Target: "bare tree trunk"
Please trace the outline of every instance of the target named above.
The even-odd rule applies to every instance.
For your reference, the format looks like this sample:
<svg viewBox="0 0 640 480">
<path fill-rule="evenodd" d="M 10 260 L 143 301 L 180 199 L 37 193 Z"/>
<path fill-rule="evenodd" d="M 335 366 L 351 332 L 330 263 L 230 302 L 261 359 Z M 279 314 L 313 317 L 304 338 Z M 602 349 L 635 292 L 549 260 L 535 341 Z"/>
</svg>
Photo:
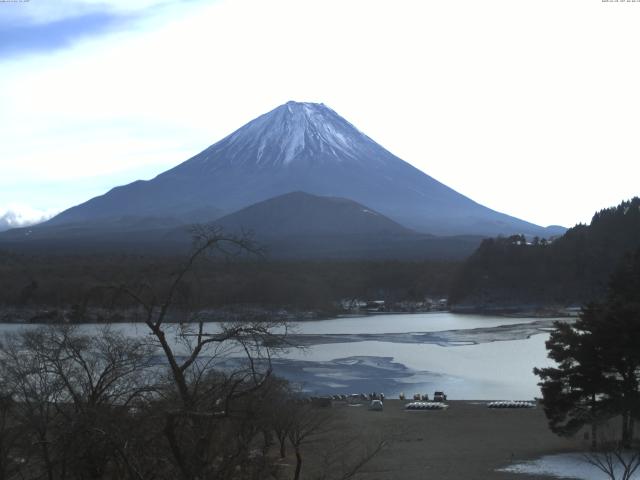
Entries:
<svg viewBox="0 0 640 480">
<path fill-rule="evenodd" d="M 622 414 L 622 447 L 626 449 L 626 448 L 630 448 L 631 442 L 629 436 L 630 424 L 629 426 L 630 416 L 628 411 L 624 411 Z"/>
<path fill-rule="evenodd" d="M 262 455 L 267 456 L 270 449 L 273 443 L 272 439 L 270 437 L 270 433 L 268 430 L 264 429 L 262 430 L 263 442 Z"/>
<path fill-rule="evenodd" d="M 49 454 L 48 443 L 45 439 L 42 442 L 42 450 L 47 472 L 47 476 L 48 480 L 54 480 L 53 467 Z"/>
<path fill-rule="evenodd" d="M 301 471 L 302 463 L 302 456 L 299 448 L 297 447 L 295 448 L 296 462 L 296 467 L 294 475 L 294 480 L 299 480 Z"/>
<path fill-rule="evenodd" d="M 185 409 L 190 409 L 192 406 L 192 397 L 188 387 L 186 379 L 182 370 L 178 364 L 174 353 L 167 341 L 164 331 L 149 322 L 148 325 L 158 340 L 169 364 L 176 385 Z"/>
<path fill-rule="evenodd" d="M 596 396 L 594 392 L 591 399 L 591 416 L 592 420 L 591 427 L 591 447 L 594 451 L 597 447 L 597 421 L 595 411 L 597 403 L 596 402 Z"/>
<path fill-rule="evenodd" d="M 166 415 L 164 432 L 167 439 L 174 458 L 185 480 L 190 480 L 192 477 L 190 470 L 182 454 L 176 434 L 175 429 L 176 428 L 174 415 L 170 413 Z"/>
<path fill-rule="evenodd" d="M 285 458 L 286 454 L 286 443 L 285 445 L 286 438 L 281 438 L 280 441 L 280 456 L 281 458 Z"/>
</svg>

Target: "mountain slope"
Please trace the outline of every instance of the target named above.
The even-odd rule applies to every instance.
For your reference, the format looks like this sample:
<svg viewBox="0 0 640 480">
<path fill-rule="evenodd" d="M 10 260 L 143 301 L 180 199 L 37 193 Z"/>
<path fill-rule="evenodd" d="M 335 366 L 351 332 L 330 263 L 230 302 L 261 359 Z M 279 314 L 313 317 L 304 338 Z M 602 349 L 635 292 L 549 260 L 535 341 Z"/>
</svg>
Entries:
<svg viewBox="0 0 640 480">
<path fill-rule="evenodd" d="M 291 259 L 313 258 L 320 259 L 458 259 L 467 257 L 480 243 L 481 237 L 435 237 L 410 230 L 365 206 L 348 199 L 316 196 L 301 192 L 291 192 L 247 207 L 213 222 L 228 232 L 251 232 L 258 244 L 264 246 L 270 258 Z"/>
<path fill-rule="evenodd" d="M 218 209 L 226 213 L 231 213 L 249 205 L 292 191 L 302 191 L 316 195 L 348 198 L 365 205 L 412 229 L 439 235 L 466 234 L 494 235 L 516 233 L 547 236 L 548 232 L 541 227 L 489 209 L 456 192 L 385 150 L 332 110 L 322 104 L 289 102 L 259 117 L 187 161 L 147 181 L 139 181 L 119 187 L 59 214 L 49 224 L 73 223 L 125 215 L 178 217 L 197 208 Z M 203 216 L 200 221 L 212 220 Z"/>
<path fill-rule="evenodd" d="M 478 236 L 437 237 L 412 231 L 365 206 L 348 199 L 315 196 L 302 192 L 292 192 L 247 207 L 213 222 L 232 235 L 250 231 L 257 245 L 265 249 L 266 257 L 272 259 L 365 259 L 369 260 L 382 259 L 410 260 L 467 258 L 483 240 Z M 0 234 L 0 247 L 16 251 L 37 252 L 45 250 L 49 253 L 97 253 L 110 252 L 154 254 L 171 254 L 188 251 L 192 243 L 191 224 L 169 217 L 126 217 L 111 219 L 16 229 Z"/>
<path fill-rule="evenodd" d="M 333 235 L 414 235 L 415 233 L 382 215 L 354 201 L 340 198 L 315 196 L 302 192 L 291 192 L 250 206 L 214 221 L 227 231 L 251 230 L 258 236 L 271 237 Z"/>
</svg>

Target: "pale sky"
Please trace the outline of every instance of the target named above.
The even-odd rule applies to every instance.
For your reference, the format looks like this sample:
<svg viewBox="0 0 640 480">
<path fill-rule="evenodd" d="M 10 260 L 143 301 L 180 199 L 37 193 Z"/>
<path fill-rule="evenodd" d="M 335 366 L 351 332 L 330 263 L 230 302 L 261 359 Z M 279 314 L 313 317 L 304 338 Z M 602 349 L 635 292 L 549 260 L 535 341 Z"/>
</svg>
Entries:
<svg viewBox="0 0 640 480">
<path fill-rule="evenodd" d="M 0 216 L 9 209 L 27 216 L 57 212 L 136 179 L 148 179 L 194 155 L 257 116 L 289 100 L 323 102 L 391 152 L 463 194 L 491 208 L 541 225 L 587 223 L 595 211 L 640 194 L 640 2 L 605 2 L 601 0 L 217 0 L 32 0 L 25 2 L 0 2 Z"/>
</svg>

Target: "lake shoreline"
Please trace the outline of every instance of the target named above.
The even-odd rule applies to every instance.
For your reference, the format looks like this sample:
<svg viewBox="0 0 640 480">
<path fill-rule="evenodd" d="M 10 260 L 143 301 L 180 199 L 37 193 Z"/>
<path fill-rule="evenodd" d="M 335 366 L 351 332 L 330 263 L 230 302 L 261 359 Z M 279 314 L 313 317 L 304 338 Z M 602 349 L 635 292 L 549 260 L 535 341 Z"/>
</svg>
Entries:
<svg viewBox="0 0 640 480">
<path fill-rule="evenodd" d="M 521 480 L 551 478 L 540 475 L 531 476 L 499 470 L 505 467 L 551 454 L 580 451 L 584 450 L 584 441 L 581 434 L 571 438 L 558 437 L 549 430 L 543 408 L 539 405 L 531 409 L 491 409 L 486 406 L 487 401 L 459 400 L 448 401 L 449 409 L 438 411 L 405 411 L 404 406 L 406 402 L 395 399 L 386 399 L 383 412 L 369 411 L 365 402 L 359 407 L 335 404 L 330 408 L 342 430 L 340 434 L 347 437 L 352 434 L 358 434 L 362 440 L 381 437 L 387 442 L 387 446 L 357 475 L 359 479 L 394 480 L 400 478 L 404 480 L 422 480 L 426 478 L 437 478 L 443 480 L 475 479 L 480 478 L 488 480 Z"/>
<path fill-rule="evenodd" d="M 454 306 L 448 311 L 452 313 L 465 315 L 466 314 L 488 316 L 496 316 L 516 318 L 556 318 L 560 317 L 567 318 L 574 318 L 578 316 L 580 312 L 580 308 L 576 307 L 559 307 L 535 306 L 491 307 L 474 305 L 470 306 Z"/>
<path fill-rule="evenodd" d="M 376 317 L 388 315 L 425 315 L 447 313 L 488 317 L 549 319 L 550 318 L 576 318 L 580 310 L 573 308 L 555 308 L 535 309 L 468 307 L 454 307 L 448 310 L 410 311 L 392 311 L 345 313 L 308 310 L 300 312 L 275 309 L 249 308 L 245 311 L 238 309 L 203 309 L 204 314 L 209 317 L 203 323 L 243 321 L 277 321 L 302 323 L 312 321 L 338 320 L 354 318 Z M 6 307 L 0 307 L 0 324 L 23 324 L 27 325 L 40 324 L 99 324 L 144 323 L 141 312 L 131 310 L 113 311 L 97 307 L 88 309 L 87 320 L 78 320 L 73 308 L 58 308 L 42 306 L 36 307 Z M 168 324 L 186 323 L 181 319 L 171 315 L 164 321 Z"/>
</svg>

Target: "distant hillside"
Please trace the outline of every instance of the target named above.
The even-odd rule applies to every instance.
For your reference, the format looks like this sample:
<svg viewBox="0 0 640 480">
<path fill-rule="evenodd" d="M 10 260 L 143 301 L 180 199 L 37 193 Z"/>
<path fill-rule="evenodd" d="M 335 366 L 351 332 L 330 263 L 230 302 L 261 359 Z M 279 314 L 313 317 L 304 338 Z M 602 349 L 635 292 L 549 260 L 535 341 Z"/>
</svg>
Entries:
<svg viewBox="0 0 640 480">
<path fill-rule="evenodd" d="M 548 305 L 578 305 L 601 297 L 605 292 L 610 275 L 624 255 L 640 247 L 640 198 L 636 197 L 617 206 L 600 211 L 594 215 L 590 225 L 578 225 L 570 229 L 561 237 L 549 244 L 545 241 L 527 243 L 522 236 L 487 239 L 483 241 L 478 249 L 464 264 L 453 283 L 450 299 L 460 308 L 475 307 L 486 309 Z"/>
<path fill-rule="evenodd" d="M 293 192 L 254 204 L 230 215 L 218 219 L 214 223 L 230 233 L 251 232 L 257 243 L 266 247 L 268 257 L 283 259 L 313 259 L 320 258 L 343 259 L 462 259 L 470 255 L 480 243 L 481 236 L 469 236 L 437 237 L 412 231 L 368 207 L 348 199 L 313 195 L 303 192 Z M 172 239 L 184 238 L 185 234 L 183 229 L 171 235 Z"/>
<path fill-rule="evenodd" d="M 90 222 L 83 222 L 64 224 L 59 225 L 46 223 L 35 226 L 16 228 L 0 233 L 0 247 L 12 244 L 19 245 L 26 248 L 50 245 L 78 245 L 87 249 L 99 244 L 112 245 L 138 243 L 144 245 L 150 243 L 149 240 L 157 241 L 158 237 L 164 235 L 168 230 L 185 226 L 189 224 L 173 217 L 150 217 L 122 216 Z"/>
<path fill-rule="evenodd" d="M 269 259 L 376 259 L 416 260 L 431 259 L 459 260 L 467 257 L 479 246 L 482 236 L 437 237 L 412 231 L 368 207 L 347 199 L 312 195 L 302 192 L 292 192 L 255 204 L 213 221 L 228 233 L 250 232 L 258 245 L 263 246 Z M 0 234 L 0 248 L 21 252 L 75 253 L 90 254 L 94 253 L 183 254 L 189 251 L 192 241 L 191 222 L 171 217 L 151 217 L 121 216 L 121 217 L 61 224 L 47 223 L 39 226 L 11 230 Z M 207 210 L 211 218 L 217 216 L 217 210 Z"/>
<path fill-rule="evenodd" d="M 215 223 L 223 227 L 226 231 L 251 230 L 259 236 L 277 238 L 295 235 L 305 236 L 310 235 L 415 235 L 415 233 L 381 214 L 352 200 L 342 198 L 317 196 L 302 192 L 293 192 L 263 201 L 216 220 Z"/>
</svg>

